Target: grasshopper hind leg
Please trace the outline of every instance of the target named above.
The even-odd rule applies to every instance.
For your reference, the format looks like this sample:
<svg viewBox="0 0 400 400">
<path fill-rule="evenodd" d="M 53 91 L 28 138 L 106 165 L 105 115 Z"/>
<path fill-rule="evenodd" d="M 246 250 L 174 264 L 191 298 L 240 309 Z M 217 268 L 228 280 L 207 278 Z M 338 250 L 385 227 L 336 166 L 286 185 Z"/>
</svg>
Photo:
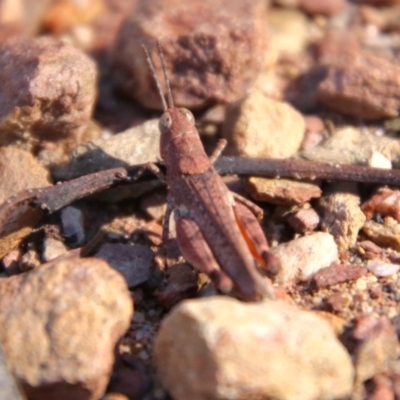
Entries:
<svg viewBox="0 0 400 400">
<path fill-rule="evenodd" d="M 208 275 L 216 287 L 223 293 L 230 293 L 233 288 L 233 282 L 220 268 L 213 254 L 196 222 L 187 217 L 179 216 L 176 220 L 176 229 L 178 244 L 184 258 L 199 271 Z"/>
<path fill-rule="evenodd" d="M 279 270 L 279 264 L 275 257 L 270 253 L 267 241 L 260 225 L 256 217 L 250 209 L 244 204 L 239 201 L 236 201 L 233 207 L 236 220 L 254 258 L 263 266 L 263 270 L 269 275 L 276 275 Z"/>
</svg>

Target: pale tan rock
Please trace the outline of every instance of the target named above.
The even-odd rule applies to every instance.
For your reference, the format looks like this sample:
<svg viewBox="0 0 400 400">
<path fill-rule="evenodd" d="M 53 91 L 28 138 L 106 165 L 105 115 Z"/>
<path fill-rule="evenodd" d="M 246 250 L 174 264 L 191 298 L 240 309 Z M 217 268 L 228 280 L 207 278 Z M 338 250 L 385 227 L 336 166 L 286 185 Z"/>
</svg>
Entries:
<svg viewBox="0 0 400 400">
<path fill-rule="evenodd" d="M 206 299 L 185 301 L 179 304 L 164 321 L 155 342 L 154 355 L 159 377 L 163 385 L 171 394 L 175 400 L 272 399 L 283 399 L 322 400 L 344 398 L 350 394 L 354 372 L 350 357 L 335 335 L 328 323 L 310 312 L 301 311 L 295 307 L 281 301 L 245 304 L 233 299 L 224 297 L 213 297 Z"/>
<path fill-rule="evenodd" d="M 45 264 L 39 268 L 21 275 L 0 279 L 0 338 L 9 368 L 29 398 L 52 399 L 73 399 L 97 400 L 104 392 L 108 383 L 114 361 L 114 345 L 129 327 L 132 315 L 132 301 L 124 279 L 102 260 L 90 259 L 73 259 Z"/>
<path fill-rule="evenodd" d="M 245 188 L 252 198 L 258 201 L 263 201 L 275 204 L 288 205 L 302 204 L 314 198 L 321 197 L 322 191 L 318 185 L 313 183 L 302 182 L 286 179 L 272 179 L 255 177 L 251 177 L 245 181 Z"/>
<path fill-rule="evenodd" d="M 40 1 L 32 0 L 0 0 L 0 35 L 3 35 L 6 30 L 12 35 L 19 34 L 30 36 L 38 32 L 41 26 L 42 19 L 48 7 L 53 0 L 44 0 Z"/>
<path fill-rule="evenodd" d="M 271 249 L 271 253 L 276 257 L 281 267 L 278 273 L 275 277 L 275 281 L 285 286 L 290 286 L 298 280 L 303 281 L 308 281 L 317 272 L 321 269 L 328 266 L 338 259 L 338 251 L 337 246 L 332 235 L 324 232 L 318 232 L 291 241 L 280 245 Z"/>
<path fill-rule="evenodd" d="M 295 153 L 300 147 L 305 131 L 305 127 L 304 118 L 293 107 L 288 104 L 267 98 L 264 94 L 257 90 L 249 94 L 243 99 L 227 107 L 226 116 L 226 121 L 223 127 L 222 134 L 228 141 L 226 153 L 247 157 L 261 157 L 284 158 L 289 157 Z"/>
<path fill-rule="evenodd" d="M 305 14 L 298 10 L 294 9 L 273 8 L 268 11 L 267 20 L 269 30 L 270 44 L 267 52 L 274 51 L 285 54 L 300 54 L 306 47 L 309 36 L 309 23 Z"/>
<path fill-rule="evenodd" d="M 392 162 L 381 153 L 374 150 L 368 162 L 368 165 L 373 168 L 379 168 L 388 169 L 388 170 L 392 169 Z"/>
<path fill-rule="evenodd" d="M 66 254 L 68 250 L 67 246 L 61 241 L 57 239 L 50 237 L 46 237 L 43 242 L 42 258 L 43 262 L 49 262 L 64 254 Z"/>
<path fill-rule="evenodd" d="M 15 207 L 11 198 L 8 208 L 5 202 L 18 193 L 26 189 L 44 187 L 51 184 L 51 180 L 49 172 L 37 162 L 33 156 L 29 153 L 14 147 L 2 147 L 0 150 L 0 258 L 19 245 L 22 239 L 29 234 L 42 215 L 42 211 L 30 209 L 26 201 L 16 202 Z M 18 209 L 20 206 L 22 210 L 18 219 Z"/>
<path fill-rule="evenodd" d="M 62 165 L 54 168 L 52 172 L 56 178 L 61 180 L 71 179 L 76 177 L 111 168 L 131 166 L 141 164 L 148 162 L 155 162 L 161 158 L 159 149 L 160 145 L 160 131 L 158 127 L 158 119 L 151 119 L 139 125 L 117 134 L 109 138 L 99 138 L 83 144 L 79 145 L 72 150 L 69 161 Z"/>
<path fill-rule="evenodd" d="M 313 311 L 314 314 L 328 322 L 336 336 L 340 336 L 344 331 L 347 323 L 344 319 L 330 312 L 325 311 L 321 310 L 317 310 Z"/>
<path fill-rule="evenodd" d="M 171 0 L 167 3 L 161 0 L 151 1 L 139 0 L 119 31 L 113 54 L 115 69 L 115 76 L 120 90 L 150 108 L 162 109 L 161 102 L 150 73 L 141 45 L 145 45 L 152 56 L 158 77 L 163 76 L 155 40 L 159 40 L 164 52 L 175 104 L 188 108 L 199 108 L 217 102 L 232 102 L 240 98 L 255 80 L 263 65 L 267 39 L 265 16 L 265 2 L 260 0 L 245 2 L 238 0 L 224 0 L 220 1 L 206 0 L 186 2 Z"/>
<path fill-rule="evenodd" d="M 332 163 L 362 164 L 367 165 L 372 156 L 374 151 L 380 152 L 398 168 L 400 164 L 400 141 L 396 138 L 376 135 L 351 126 L 339 127 L 321 146 L 318 146 L 301 152 L 302 157 L 311 160 Z"/>
<path fill-rule="evenodd" d="M 166 211 L 167 205 L 167 191 L 162 190 L 160 191 L 156 191 L 143 196 L 140 201 L 140 207 L 143 212 L 147 214 L 151 219 L 155 220 L 162 221 Z"/>
<path fill-rule="evenodd" d="M 358 235 L 366 220 L 366 218 L 360 207 L 360 198 L 358 194 L 354 193 L 350 190 L 346 191 L 344 187 L 335 185 L 337 189 L 332 193 L 322 197 L 318 201 L 318 208 L 321 219 L 321 230 L 332 234 L 340 252 L 344 252 L 353 247 L 356 243 Z"/>
<path fill-rule="evenodd" d="M 2 42 L 0 46 L 0 86 L 2 90 L 0 94 L 0 145 L 6 145 L 11 143 L 30 151 L 37 151 L 46 142 L 56 143 L 60 151 L 67 151 L 81 141 L 92 114 L 96 95 L 96 84 L 97 72 L 95 64 L 87 55 L 70 45 L 50 37 L 28 38 L 18 37 Z"/>
<path fill-rule="evenodd" d="M 51 178 L 48 170 L 40 165 L 30 153 L 11 146 L 0 148 L 0 205 L 2 204 L 12 196 L 25 189 L 45 187 L 51 184 Z"/>
<path fill-rule="evenodd" d="M 46 12 L 43 23 L 47 31 L 59 34 L 72 29 L 76 25 L 89 25 L 102 13 L 106 10 L 105 0 L 82 0 L 78 1 L 70 0 L 60 0 L 53 3 Z"/>
<path fill-rule="evenodd" d="M 391 223 L 382 224 L 369 219 L 364 225 L 362 229 L 364 233 L 368 236 L 371 241 L 383 247 L 389 247 L 395 250 L 400 251 L 400 224 L 394 221 Z"/>
</svg>

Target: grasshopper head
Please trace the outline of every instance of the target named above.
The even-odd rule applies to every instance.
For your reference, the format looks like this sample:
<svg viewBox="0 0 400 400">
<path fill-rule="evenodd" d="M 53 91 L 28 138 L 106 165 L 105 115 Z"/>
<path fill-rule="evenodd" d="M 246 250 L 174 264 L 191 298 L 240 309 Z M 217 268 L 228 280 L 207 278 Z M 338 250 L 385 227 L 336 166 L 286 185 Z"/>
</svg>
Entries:
<svg viewBox="0 0 400 400">
<path fill-rule="evenodd" d="M 169 148 L 173 142 L 176 146 L 182 136 L 190 135 L 194 135 L 198 136 L 198 133 L 194 125 L 195 121 L 192 113 L 188 109 L 172 107 L 167 110 L 161 117 L 159 121 L 159 128 L 161 132 L 160 148 L 162 159 L 168 163 L 168 156 Z"/>
</svg>

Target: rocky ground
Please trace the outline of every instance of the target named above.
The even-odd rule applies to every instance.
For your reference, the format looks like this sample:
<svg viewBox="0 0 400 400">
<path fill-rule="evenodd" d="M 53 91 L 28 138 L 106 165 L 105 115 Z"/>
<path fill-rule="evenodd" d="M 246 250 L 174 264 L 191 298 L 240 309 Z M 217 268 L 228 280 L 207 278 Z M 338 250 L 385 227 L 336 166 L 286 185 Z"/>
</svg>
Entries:
<svg viewBox="0 0 400 400">
<path fill-rule="evenodd" d="M 400 190 L 400 137 L 400 2 L 396 0 L 256 0 L 184 1 L 173 0 L 1 0 L 0 7 L 0 399 L 156 400 L 241 399 L 318 400 L 322 399 L 383 400 L 400 399 Z M 205 147 L 210 155 L 220 137 L 229 141 L 224 155 L 268 159 L 290 159 L 265 177 L 244 160 L 237 175 L 223 177 L 229 188 L 255 201 L 265 211 L 261 224 L 281 269 L 272 277 L 275 300 L 245 303 L 232 296 L 221 296 L 205 274 L 196 272 L 179 254 L 172 227 L 168 244 L 160 239 L 168 189 L 151 176 L 133 184 L 124 179 L 145 162 L 160 160 L 158 119 L 163 108 L 140 45 L 145 44 L 153 58 L 158 77 L 163 76 L 155 42 L 163 47 L 175 104 L 192 110 Z M 313 165 L 308 175 L 284 170 Z M 354 170 L 349 164 L 365 166 Z"/>
</svg>

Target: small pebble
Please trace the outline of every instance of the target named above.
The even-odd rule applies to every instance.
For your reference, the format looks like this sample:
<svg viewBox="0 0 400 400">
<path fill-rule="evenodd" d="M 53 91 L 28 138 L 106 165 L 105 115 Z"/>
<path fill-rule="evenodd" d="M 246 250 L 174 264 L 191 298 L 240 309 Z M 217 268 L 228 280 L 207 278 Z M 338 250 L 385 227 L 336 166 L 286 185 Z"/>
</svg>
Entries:
<svg viewBox="0 0 400 400">
<path fill-rule="evenodd" d="M 61 219 L 62 231 L 68 245 L 72 247 L 77 247 L 83 244 L 85 237 L 84 225 L 84 220 L 82 211 L 78 208 L 73 206 L 67 206 L 61 210 Z"/>
<path fill-rule="evenodd" d="M 381 260 L 372 260 L 367 263 L 367 269 L 373 273 L 375 275 L 379 277 L 387 277 L 392 275 L 398 272 L 400 268 L 400 265 L 396 264 L 387 263 Z"/>
<path fill-rule="evenodd" d="M 381 153 L 376 151 L 373 151 L 372 155 L 368 161 L 368 165 L 373 168 L 393 169 L 392 168 L 392 162 L 386 157 Z"/>
</svg>

